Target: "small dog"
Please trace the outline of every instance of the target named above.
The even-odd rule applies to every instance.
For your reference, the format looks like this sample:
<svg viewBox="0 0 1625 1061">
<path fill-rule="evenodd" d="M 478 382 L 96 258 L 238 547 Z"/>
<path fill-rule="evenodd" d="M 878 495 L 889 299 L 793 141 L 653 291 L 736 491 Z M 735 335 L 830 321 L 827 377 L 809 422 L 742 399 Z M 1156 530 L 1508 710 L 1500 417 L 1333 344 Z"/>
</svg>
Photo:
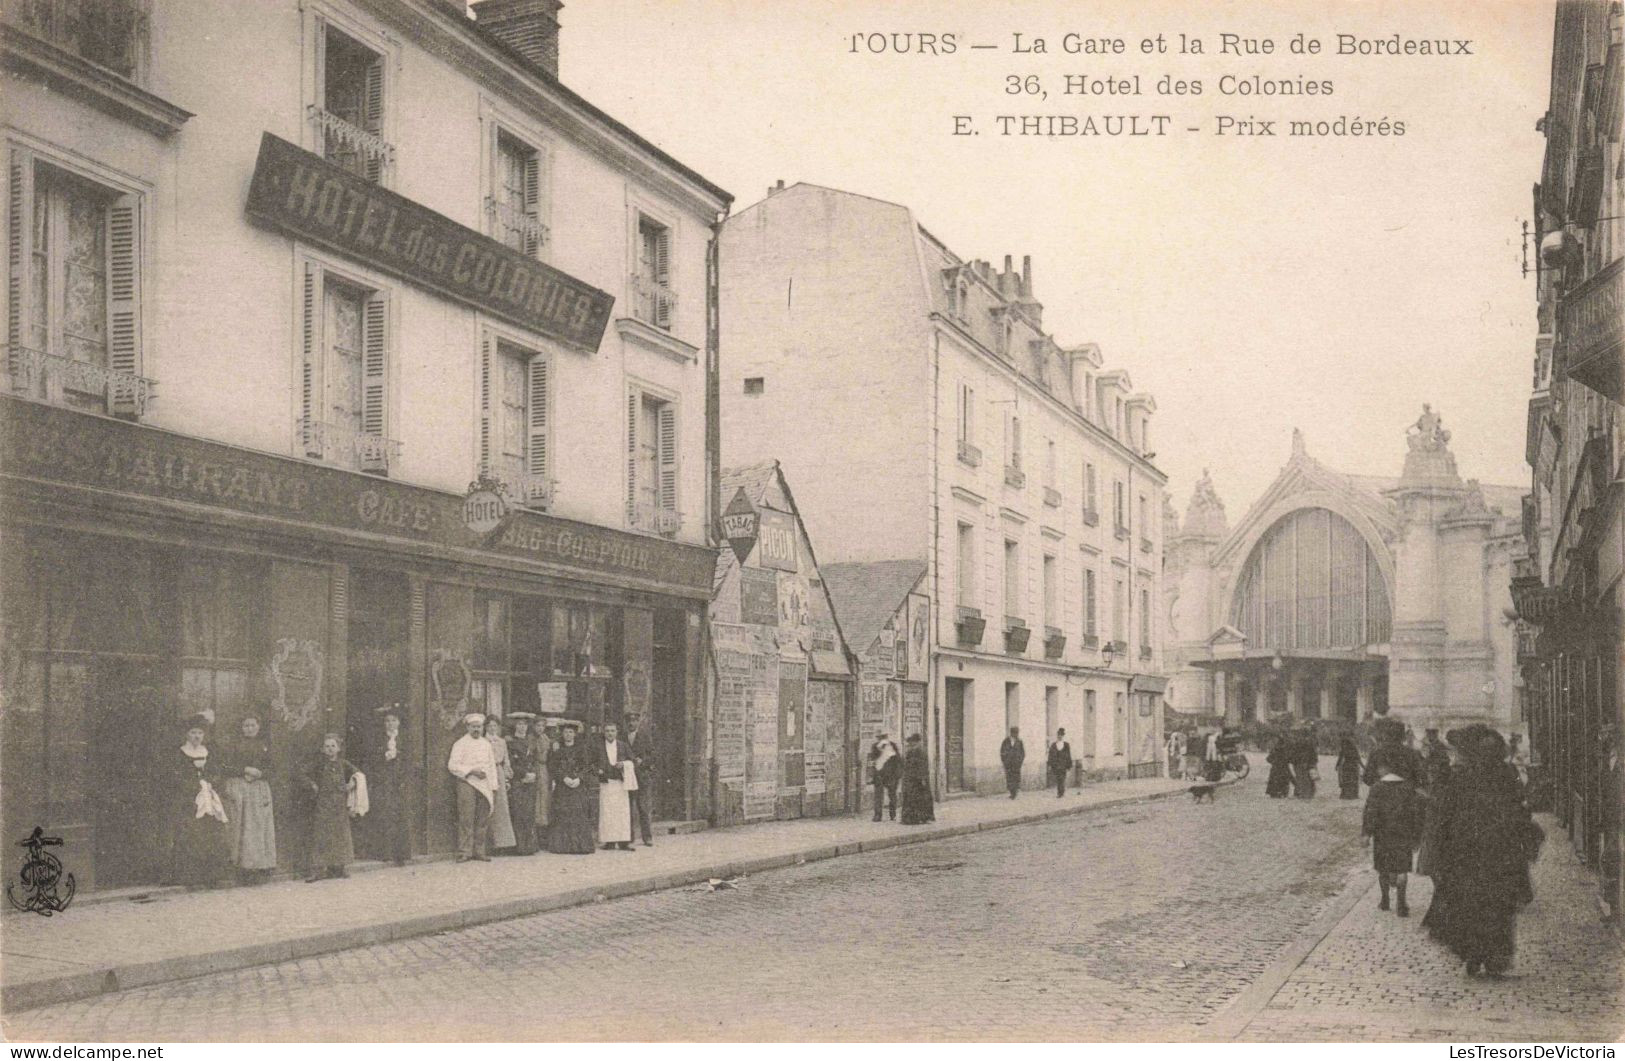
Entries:
<svg viewBox="0 0 1625 1061">
<path fill-rule="evenodd" d="M 1212 804 L 1215 800 L 1216 784 L 1209 782 L 1201 782 L 1190 786 L 1189 790 L 1194 802 L 1198 803 L 1205 799 Z"/>
</svg>

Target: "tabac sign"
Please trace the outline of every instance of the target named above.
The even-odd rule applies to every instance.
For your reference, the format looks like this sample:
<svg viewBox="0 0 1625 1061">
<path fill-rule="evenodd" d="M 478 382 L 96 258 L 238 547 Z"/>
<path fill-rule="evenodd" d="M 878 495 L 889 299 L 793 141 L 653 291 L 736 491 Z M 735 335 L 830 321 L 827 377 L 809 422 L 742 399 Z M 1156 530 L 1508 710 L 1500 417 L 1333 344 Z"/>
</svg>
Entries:
<svg viewBox="0 0 1625 1061">
<path fill-rule="evenodd" d="M 596 351 L 607 324 L 614 297 L 393 192 L 380 187 L 267 132 L 263 137 L 248 196 L 247 213 L 259 222 L 326 247 L 519 325 L 579 348 Z"/>
<path fill-rule="evenodd" d="M 750 501 L 743 487 L 740 487 L 722 514 L 722 522 L 724 534 L 739 562 L 743 565 L 757 542 L 759 533 L 759 514 Z"/>
</svg>

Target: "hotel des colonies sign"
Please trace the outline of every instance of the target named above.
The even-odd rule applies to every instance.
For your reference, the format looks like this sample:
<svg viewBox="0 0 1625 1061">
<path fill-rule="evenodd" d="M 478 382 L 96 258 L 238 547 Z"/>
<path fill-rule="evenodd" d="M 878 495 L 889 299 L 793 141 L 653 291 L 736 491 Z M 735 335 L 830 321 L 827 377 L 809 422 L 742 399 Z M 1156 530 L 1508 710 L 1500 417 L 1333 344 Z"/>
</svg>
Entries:
<svg viewBox="0 0 1625 1061">
<path fill-rule="evenodd" d="M 596 351 L 606 328 L 614 297 L 387 189 L 383 188 L 267 132 L 263 137 L 248 196 L 247 213 L 261 223 L 322 246 L 579 349 Z"/>
</svg>

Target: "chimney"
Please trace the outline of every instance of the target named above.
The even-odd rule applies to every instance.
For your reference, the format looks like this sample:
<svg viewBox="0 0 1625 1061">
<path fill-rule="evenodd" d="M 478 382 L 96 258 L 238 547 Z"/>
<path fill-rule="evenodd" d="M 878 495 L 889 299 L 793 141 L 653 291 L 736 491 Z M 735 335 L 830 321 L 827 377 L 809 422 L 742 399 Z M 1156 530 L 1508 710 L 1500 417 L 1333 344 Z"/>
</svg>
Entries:
<svg viewBox="0 0 1625 1061">
<path fill-rule="evenodd" d="M 769 197 L 785 189 L 785 182 L 780 178 L 773 187 L 772 186 L 767 189 L 767 194 Z"/>
<path fill-rule="evenodd" d="M 562 0 L 480 0 L 472 5 L 477 24 L 499 40 L 516 50 L 536 68 L 556 79 L 559 68 L 559 12 L 563 5 Z"/>
<path fill-rule="evenodd" d="M 1024 255 L 1023 260 L 1022 293 L 1025 297 L 1032 297 L 1032 278 L 1031 255 Z"/>
</svg>

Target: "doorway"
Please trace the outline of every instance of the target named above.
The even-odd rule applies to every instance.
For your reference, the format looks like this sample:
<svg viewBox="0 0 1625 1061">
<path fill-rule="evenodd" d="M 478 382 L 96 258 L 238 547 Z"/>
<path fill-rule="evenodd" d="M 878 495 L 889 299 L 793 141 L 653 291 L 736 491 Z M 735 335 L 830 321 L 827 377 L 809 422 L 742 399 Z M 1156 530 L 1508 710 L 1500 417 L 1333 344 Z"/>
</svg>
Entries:
<svg viewBox="0 0 1625 1061">
<path fill-rule="evenodd" d="M 94 823 L 96 887 L 103 889 L 160 882 L 166 878 L 169 863 L 172 817 L 167 798 L 171 790 L 169 776 L 183 739 L 170 709 L 175 685 L 173 667 L 149 661 L 100 657 L 95 661 L 89 684 L 89 716 L 94 727 L 91 745 L 97 783 L 88 786 Z M 50 668 L 54 695 L 64 693 L 70 685 L 85 681 L 85 664 L 57 663 Z"/>
<path fill-rule="evenodd" d="M 945 783 L 949 792 L 965 791 L 966 787 L 964 777 L 965 743 L 964 739 L 966 704 L 969 693 L 970 680 L 955 678 L 946 678 L 946 720 L 944 726 L 945 756 Z"/>
<path fill-rule="evenodd" d="M 409 639 L 410 589 L 405 574 L 365 569 L 350 570 L 346 730 L 344 757 L 361 768 L 370 760 L 384 736 L 381 712 L 393 703 L 405 704 L 409 697 L 407 652 Z M 379 818 L 361 819 L 355 833 L 357 852 L 364 857 L 385 857 L 381 839 L 370 825 Z M 407 805 L 415 808 L 417 800 L 409 795 Z M 411 724 L 403 711 L 403 727 Z"/>
</svg>

